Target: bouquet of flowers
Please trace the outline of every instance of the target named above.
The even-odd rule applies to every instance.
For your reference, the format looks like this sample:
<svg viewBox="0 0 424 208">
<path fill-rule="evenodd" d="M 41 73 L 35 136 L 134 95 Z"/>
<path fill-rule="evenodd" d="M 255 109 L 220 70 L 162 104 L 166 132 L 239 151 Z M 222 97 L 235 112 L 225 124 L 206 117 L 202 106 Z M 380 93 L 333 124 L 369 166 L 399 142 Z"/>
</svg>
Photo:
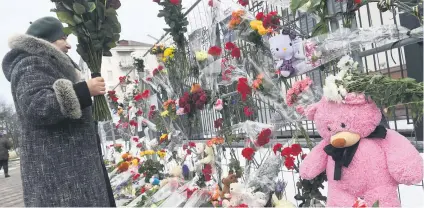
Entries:
<svg viewBox="0 0 424 208">
<path fill-rule="evenodd" d="M 100 71 L 101 73 L 102 56 L 112 56 L 110 49 L 116 47 L 116 42 L 120 39 L 121 26 L 117 18 L 116 10 L 120 8 L 121 4 L 119 0 L 108 0 L 104 1 L 90 0 L 52 0 L 56 5 L 56 9 L 52 10 L 57 14 L 58 19 L 69 26 L 63 30 L 68 34 L 72 33 L 77 36 L 78 40 L 77 51 L 84 61 L 86 62 L 92 73 L 92 78 L 101 76 Z M 104 121 L 112 119 L 106 100 L 104 96 L 94 96 L 94 105 L 93 116 L 96 121 Z"/>
<path fill-rule="evenodd" d="M 207 94 L 206 93 L 201 87 L 199 84 L 193 84 L 190 93 L 186 92 L 184 93 L 183 97 L 179 98 L 178 103 L 180 108 L 182 108 L 184 114 L 189 114 L 187 115 L 192 116 L 195 114 L 195 110 L 203 110 L 209 99 Z"/>
</svg>

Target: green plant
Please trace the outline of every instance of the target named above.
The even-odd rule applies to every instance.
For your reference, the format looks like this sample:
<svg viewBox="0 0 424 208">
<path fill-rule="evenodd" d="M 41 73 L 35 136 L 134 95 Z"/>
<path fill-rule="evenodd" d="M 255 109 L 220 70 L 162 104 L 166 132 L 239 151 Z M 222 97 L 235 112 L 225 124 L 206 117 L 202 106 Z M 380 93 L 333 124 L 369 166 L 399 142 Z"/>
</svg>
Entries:
<svg viewBox="0 0 424 208">
<path fill-rule="evenodd" d="M 148 159 L 140 165 L 138 172 L 145 175 L 145 182 L 148 183 L 149 183 L 150 178 L 155 175 L 161 175 L 161 173 L 164 169 L 164 165 L 159 162 L 160 161 L 155 161 L 151 159 Z"/>
<path fill-rule="evenodd" d="M 50 0 L 56 4 L 56 9 L 51 10 L 57 14 L 57 16 L 60 21 L 69 25 L 64 30 L 65 34 L 74 34 L 78 39 L 77 51 L 82 58 L 87 64 L 91 71 L 94 78 L 100 76 L 102 60 L 102 56 L 112 56 L 110 49 L 116 47 L 116 42 L 120 39 L 121 26 L 118 20 L 116 11 L 121 5 L 119 0 Z M 105 121 L 111 119 L 111 114 L 108 107 L 107 102 L 104 96 L 96 96 L 94 99 L 94 109 L 93 116 L 96 121 Z"/>
<path fill-rule="evenodd" d="M 156 2 L 160 5 L 163 6 L 163 10 L 159 10 L 158 17 L 164 17 L 166 23 L 169 27 L 170 28 L 165 28 L 164 31 L 169 32 L 172 37 L 178 48 L 183 48 L 184 42 L 185 42 L 184 33 L 187 32 L 188 21 L 184 14 L 182 12 L 182 8 L 181 1 L 179 0 L 162 0 L 164 1 L 160 1 Z"/>
</svg>

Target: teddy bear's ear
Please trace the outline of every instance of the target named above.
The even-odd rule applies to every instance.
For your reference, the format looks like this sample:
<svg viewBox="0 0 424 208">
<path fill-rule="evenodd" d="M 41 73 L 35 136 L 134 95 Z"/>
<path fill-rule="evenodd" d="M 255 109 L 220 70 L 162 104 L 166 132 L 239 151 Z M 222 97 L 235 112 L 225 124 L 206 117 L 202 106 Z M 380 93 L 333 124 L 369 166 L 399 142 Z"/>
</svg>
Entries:
<svg viewBox="0 0 424 208">
<path fill-rule="evenodd" d="M 313 121 L 315 116 L 316 111 L 317 111 L 319 103 L 318 105 L 318 103 L 314 103 L 314 104 L 309 105 L 305 110 L 304 114 L 306 115 L 307 119 Z"/>
</svg>

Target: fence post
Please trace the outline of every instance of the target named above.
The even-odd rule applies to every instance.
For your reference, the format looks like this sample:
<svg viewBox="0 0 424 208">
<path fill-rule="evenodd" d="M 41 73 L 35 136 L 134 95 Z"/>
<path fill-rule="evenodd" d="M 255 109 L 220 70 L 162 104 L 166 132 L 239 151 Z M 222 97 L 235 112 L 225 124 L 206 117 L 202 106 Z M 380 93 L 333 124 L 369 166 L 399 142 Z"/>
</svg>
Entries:
<svg viewBox="0 0 424 208">
<path fill-rule="evenodd" d="M 423 82 L 423 42 L 419 42 L 419 43 L 408 45 L 404 47 L 405 60 L 407 72 L 407 76 L 414 79 L 418 82 Z M 408 13 L 399 14 L 400 25 L 409 29 L 413 29 L 420 26 L 419 20 L 414 16 L 413 16 Z M 423 141 L 423 124 L 422 120 L 419 122 L 414 121 L 415 136 L 417 141 Z"/>
</svg>

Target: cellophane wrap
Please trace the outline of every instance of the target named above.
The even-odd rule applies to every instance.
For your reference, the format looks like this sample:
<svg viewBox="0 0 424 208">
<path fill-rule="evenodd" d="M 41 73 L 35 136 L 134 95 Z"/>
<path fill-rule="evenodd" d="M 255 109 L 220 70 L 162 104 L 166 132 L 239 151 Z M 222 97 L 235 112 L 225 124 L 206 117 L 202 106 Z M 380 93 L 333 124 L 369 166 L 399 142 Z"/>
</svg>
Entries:
<svg viewBox="0 0 424 208">
<path fill-rule="evenodd" d="M 208 190 L 204 189 L 199 189 L 198 191 L 197 189 L 187 201 L 184 206 L 184 208 L 198 207 L 207 202 L 211 197 Z"/>
</svg>

